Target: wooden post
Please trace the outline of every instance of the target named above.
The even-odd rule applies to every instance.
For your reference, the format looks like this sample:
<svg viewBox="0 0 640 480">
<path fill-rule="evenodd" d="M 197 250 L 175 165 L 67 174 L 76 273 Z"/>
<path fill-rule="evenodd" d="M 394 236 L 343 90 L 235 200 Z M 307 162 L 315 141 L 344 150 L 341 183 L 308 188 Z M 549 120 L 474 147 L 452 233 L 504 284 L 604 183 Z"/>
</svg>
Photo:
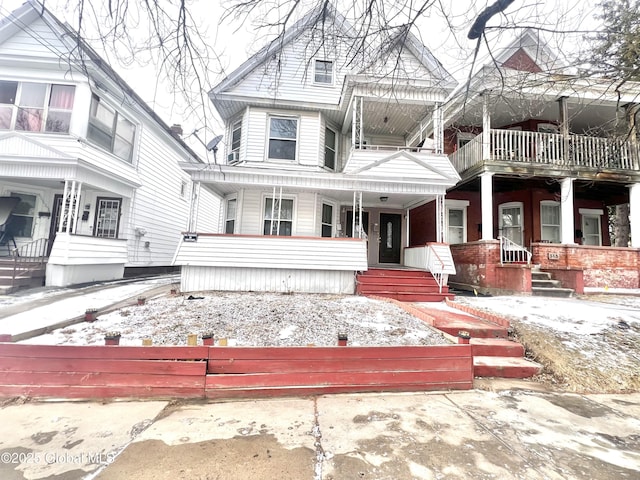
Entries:
<svg viewBox="0 0 640 480">
<path fill-rule="evenodd" d="M 0 334 L 0 343 L 4 342 L 7 343 L 12 342 L 12 335 L 10 334 Z"/>
<path fill-rule="evenodd" d="M 220 338 L 218 343 L 220 347 L 221 346 L 227 346 L 228 344 L 228 342 L 226 338 Z"/>
<path fill-rule="evenodd" d="M 137 302 L 138 305 L 145 305 L 146 301 L 146 297 L 138 297 Z"/>
<path fill-rule="evenodd" d="M 105 334 L 104 341 L 105 339 L 105 345 L 119 345 L 120 337 L 121 339 L 121 334 L 117 332 L 111 332 L 113 333 L 109 333 Z"/>
<path fill-rule="evenodd" d="M 458 344 L 469 344 L 470 342 L 470 337 L 471 339 L 469 332 L 465 331 L 459 331 L 458 334 Z"/>
<path fill-rule="evenodd" d="M 197 335 L 195 334 L 188 334 L 187 341 L 187 345 L 190 346 L 196 346 L 197 344 Z"/>
<path fill-rule="evenodd" d="M 98 310 L 94 308 L 90 308 L 85 310 L 85 321 L 88 322 L 93 322 L 97 320 L 97 312 Z"/>
<path fill-rule="evenodd" d="M 348 338 L 347 334 L 343 333 L 339 333 L 341 334 L 338 334 L 338 346 L 347 346 L 348 342 Z"/>
<path fill-rule="evenodd" d="M 202 335 L 202 337 L 203 345 L 207 345 L 210 346 L 214 345 L 214 335 L 211 333 L 206 333 Z"/>
<path fill-rule="evenodd" d="M 152 344 L 152 339 L 150 338 L 146 338 L 142 339 L 142 345 L 145 346 L 151 346 Z"/>
</svg>

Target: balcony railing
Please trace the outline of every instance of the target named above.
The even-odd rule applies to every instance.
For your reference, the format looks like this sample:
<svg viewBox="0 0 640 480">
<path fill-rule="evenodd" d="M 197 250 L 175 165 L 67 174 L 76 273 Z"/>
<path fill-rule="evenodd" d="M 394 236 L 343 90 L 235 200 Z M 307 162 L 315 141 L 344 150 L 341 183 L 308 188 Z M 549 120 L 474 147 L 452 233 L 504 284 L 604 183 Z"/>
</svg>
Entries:
<svg viewBox="0 0 640 480">
<path fill-rule="evenodd" d="M 637 146 L 628 141 L 579 135 L 571 135 L 566 138 L 559 134 L 524 131 L 491 129 L 489 137 L 490 147 L 490 158 L 483 158 L 482 135 L 479 135 L 450 156 L 450 160 L 458 172 L 462 172 L 485 160 L 499 161 L 556 166 L 565 166 L 621 170 L 637 170 L 639 166 L 640 152 Z"/>
</svg>

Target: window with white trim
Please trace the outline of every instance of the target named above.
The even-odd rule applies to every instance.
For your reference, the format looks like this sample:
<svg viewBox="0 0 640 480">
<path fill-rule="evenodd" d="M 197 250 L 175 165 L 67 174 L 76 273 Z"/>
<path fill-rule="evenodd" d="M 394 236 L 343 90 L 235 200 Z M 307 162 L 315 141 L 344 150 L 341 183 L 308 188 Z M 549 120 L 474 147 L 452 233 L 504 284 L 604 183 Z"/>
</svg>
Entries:
<svg viewBox="0 0 640 480">
<path fill-rule="evenodd" d="M 235 234 L 235 222 L 237 211 L 237 198 L 232 198 L 227 200 L 226 206 L 225 227 L 225 234 Z"/>
<path fill-rule="evenodd" d="M 468 132 L 458 132 L 456 136 L 457 144 L 457 150 L 458 150 L 468 143 L 472 141 L 476 136 L 475 134 Z"/>
<path fill-rule="evenodd" d="M 445 241 L 450 244 L 458 244 L 467 242 L 467 230 L 466 226 L 467 222 L 467 208 L 469 204 L 469 201 L 463 200 L 445 200 L 445 207 L 446 215 L 445 219 L 446 223 L 446 236 Z"/>
<path fill-rule="evenodd" d="M 95 219 L 95 231 L 94 236 L 104 238 L 110 238 L 114 239 L 118 238 L 118 235 L 122 198 L 114 198 L 98 197 Z"/>
<path fill-rule="evenodd" d="M 601 227 L 602 223 L 601 219 L 604 211 L 600 209 L 578 209 L 582 219 L 582 245 L 602 246 L 602 231 Z"/>
<path fill-rule="evenodd" d="M 19 202 L 14 209 L 11 215 L 10 223 L 8 227 L 14 237 L 32 237 L 36 204 L 36 195 L 14 192 L 10 192 L 10 196 L 20 198 Z"/>
<path fill-rule="evenodd" d="M 276 199 L 269 197 L 265 199 L 264 212 L 264 235 L 292 236 L 293 212 L 294 203 L 293 199 Z"/>
<path fill-rule="evenodd" d="M 540 215 L 541 229 L 541 240 L 545 242 L 554 243 L 561 243 L 561 236 L 560 203 L 556 201 L 541 201 L 540 205 L 541 211 Z"/>
<path fill-rule="evenodd" d="M 314 82 L 318 84 L 333 85 L 333 76 L 334 62 L 329 60 L 320 60 L 316 59 L 314 63 Z"/>
<path fill-rule="evenodd" d="M 324 167 L 331 170 L 335 170 L 336 155 L 336 132 L 326 127 L 325 132 L 325 152 Z"/>
<path fill-rule="evenodd" d="M 231 141 L 231 150 L 228 157 L 228 163 L 231 164 L 237 163 L 239 160 L 239 156 L 241 143 L 242 131 L 242 119 L 233 124 L 232 128 Z"/>
<path fill-rule="evenodd" d="M 269 134 L 268 159 L 287 160 L 296 160 L 298 122 L 298 118 L 276 117 L 270 117 L 269 122 Z"/>
<path fill-rule="evenodd" d="M 74 101 L 75 86 L 68 85 L 7 81 L 0 80 L 0 130 L 15 130 L 37 132 L 68 133 Z"/>
<path fill-rule="evenodd" d="M 333 237 L 333 214 L 334 208 L 332 204 L 323 203 L 322 206 L 321 231 L 321 237 Z"/>
<path fill-rule="evenodd" d="M 136 129 L 135 125 L 116 110 L 107 104 L 94 94 L 92 98 L 87 136 L 89 141 L 107 150 L 127 162 L 132 163 L 134 144 Z"/>
</svg>

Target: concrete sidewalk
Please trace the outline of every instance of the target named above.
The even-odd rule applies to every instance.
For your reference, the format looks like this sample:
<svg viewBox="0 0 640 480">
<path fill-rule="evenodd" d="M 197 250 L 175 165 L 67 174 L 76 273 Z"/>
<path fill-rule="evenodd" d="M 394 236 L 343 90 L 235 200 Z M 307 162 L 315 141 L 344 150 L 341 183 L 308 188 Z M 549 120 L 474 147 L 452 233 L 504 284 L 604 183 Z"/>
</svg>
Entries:
<svg viewBox="0 0 640 480">
<path fill-rule="evenodd" d="M 164 275 L 144 278 L 133 278 L 115 282 L 102 283 L 74 288 L 40 288 L 31 290 L 19 291 L 13 294 L 0 297 L 0 334 L 10 334 L 14 342 L 37 336 L 84 320 L 84 314 L 87 309 L 94 308 L 103 314 L 136 301 L 138 296 L 152 297 L 168 293 L 171 287 L 179 285 L 179 275 Z"/>
<path fill-rule="evenodd" d="M 640 395 L 572 395 L 520 389 L 535 384 L 510 382 L 506 390 L 435 393 L 360 394 L 212 403 L 122 402 L 107 403 L 57 402 L 14 404 L 0 408 L 0 478 L 7 480 L 37 479 L 162 480 L 224 479 L 229 480 L 331 480 L 346 479 L 395 480 L 426 479 L 604 479 L 640 478 Z"/>
</svg>

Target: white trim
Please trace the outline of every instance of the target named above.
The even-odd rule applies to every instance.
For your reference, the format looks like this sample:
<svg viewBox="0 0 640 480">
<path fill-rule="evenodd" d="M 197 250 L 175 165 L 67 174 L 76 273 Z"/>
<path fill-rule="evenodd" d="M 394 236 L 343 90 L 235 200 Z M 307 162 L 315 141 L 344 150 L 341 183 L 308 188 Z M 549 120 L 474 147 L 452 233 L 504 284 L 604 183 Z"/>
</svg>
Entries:
<svg viewBox="0 0 640 480">
<path fill-rule="evenodd" d="M 297 226 L 297 207 L 298 199 L 296 194 L 282 194 L 282 197 L 278 193 L 278 189 L 276 189 L 276 198 L 279 200 L 292 200 L 293 202 L 292 208 L 291 231 L 291 236 L 296 236 Z M 265 211 L 266 201 L 269 198 L 274 199 L 273 192 L 262 192 L 261 199 L 261 212 L 260 235 L 269 236 L 264 234 Z M 289 221 L 289 220 L 280 219 L 280 222 Z"/>
<path fill-rule="evenodd" d="M 313 84 L 317 86 L 331 87 L 335 84 L 336 74 L 336 64 L 335 60 L 331 59 L 319 58 L 315 58 L 313 61 Z M 323 82 L 317 81 L 316 77 L 316 73 L 317 73 L 316 69 L 318 62 L 331 63 L 331 77 L 329 82 Z"/>
<path fill-rule="evenodd" d="M 449 214 L 451 210 L 458 210 L 462 211 L 462 237 L 460 241 L 455 243 L 467 243 L 467 208 L 470 202 L 466 201 L 458 201 L 454 204 L 450 204 L 449 201 L 445 200 L 445 239 L 444 239 L 446 243 L 453 244 L 450 237 L 449 232 L 450 225 L 449 222 Z M 460 226 L 455 226 L 453 227 L 460 228 Z M 463 205 L 464 202 L 467 205 Z"/>
<path fill-rule="evenodd" d="M 330 200 L 325 197 L 320 197 L 320 228 L 319 235 L 322 237 L 322 227 L 324 224 L 322 220 L 322 213 L 323 205 L 327 205 L 332 207 L 331 230 L 331 238 L 338 236 L 337 226 L 339 218 L 340 208 L 337 202 Z M 324 238 L 328 237 L 323 237 Z"/>
<path fill-rule="evenodd" d="M 452 199 L 445 199 L 445 207 L 460 208 L 464 208 L 469 206 L 470 205 L 470 201 L 466 200 Z"/>
<path fill-rule="evenodd" d="M 238 195 L 236 194 L 232 194 L 224 198 L 223 206 L 224 210 L 223 221 L 223 232 L 227 234 L 227 223 L 233 219 L 234 226 L 232 234 L 235 234 L 237 230 L 238 208 L 239 206 Z M 229 218 L 228 212 L 229 208 L 229 201 L 235 201 L 235 215 L 233 218 Z"/>
<path fill-rule="evenodd" d="M 580 212 L 581 216 L 582 242 L 585 245 L 602 246 L 602 213 L 594 213 L 597 212 L 602 212 L 602 210 L 594 209 L 580 209 L 585 211 L 584 212 Z M 585 239 L 587 238 L 585 234 L 585 221 L 588 219 L 594 219 L 597 223 L 597 236 L 598 242 L 597 244 L 585 243 Z M 596 238 L 596 234 L 590 234 L 590 237 Z"/>
<path fill-rule="evenodd" d="M 279 163 L 299 163 L 299 156 L 300 132 L 300 116 L 295 115 L 278 114 L 274 113 L 272 114 L 267 114 L 266 142 L 265 143 L 265 159 L 270 162 Z M 269 155 L 271 135 L 271 122 L 273 119 L 290 120 L 296 120 L 296 130 L 295 147 L 294 158 L 292 159 L 271 158 Z M 281 138 L 273 138 L 277 140 L 293 141 L 293 139 Z"/>
<path fill-rule="evenodd" d="M 605 214 L 603 209 L 597 209 L 579 208 L 579 213 L 582 215 L 597 215 L 601 216 Z"/>
<path fill-rule="evenodd" d="M 514 239 L 507 236 L 510 240 L 520 245 L 520 246 L 524 246 L 524 211 L 523 202 L 509 202 L 498 205 L 499 225 L 499 229 L 500 235 L 504 235 L 503 229 L 504 229 L 503 217 L 503 213 L 504 209 L 518 208 L 520 211 L 520 225 L 511 226 L 507 228 L 515 228 L 519 227 L 520 233 L 520 239 Z"/>
<path fill-rule="evenodd" d="M 559 201 L 551 200 L 541 200 L 540 203 L 540 239 L 544 241 L 551 241 L 544 238 L 544 227 L 557 227 L 558 233 L 558 243 L 561 243 L 562 226 L 561 209 L 561 205 Z M 542 210 L 544 206 L 551 207 L 557 207 L 558 209 L 559 222 L 557 225 L 553 224 L 544 224 L 543 219 Z"/>
</svg>

